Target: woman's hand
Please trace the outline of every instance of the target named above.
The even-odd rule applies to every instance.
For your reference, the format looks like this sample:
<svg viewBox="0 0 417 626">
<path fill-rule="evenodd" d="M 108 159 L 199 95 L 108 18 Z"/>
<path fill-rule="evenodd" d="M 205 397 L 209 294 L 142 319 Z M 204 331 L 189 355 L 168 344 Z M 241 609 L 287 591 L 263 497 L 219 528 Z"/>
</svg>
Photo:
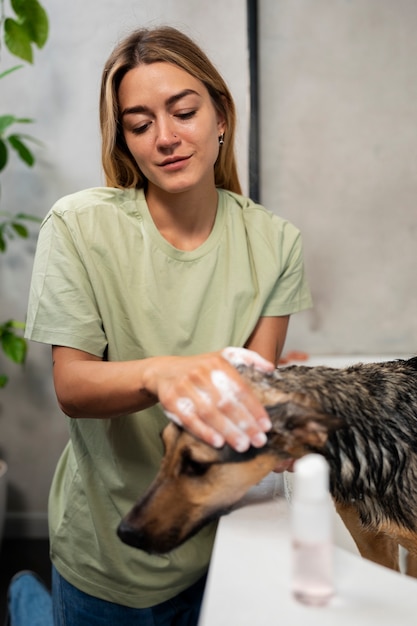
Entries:
<svg viewBox="0 0 417 626">
<path fill-rule="evenodd" d="M 241 348 L 227 348 L 220 352 L 190 357 L 157 357 L 152 367 L 151 358 L 144 380 L 147 391 L 157 396 L 168 417 L 199 438 L 216 447 L 220 447 L 226 443 L 241 453 L 251 446 L 262 447 L 267 441 L 266 433 L 272 426 L 267 412 L 233 366 L 242 363 L 253 366 L 263 371 L 272 371 L 275 366 L 255 352 Z"/>
</svg>

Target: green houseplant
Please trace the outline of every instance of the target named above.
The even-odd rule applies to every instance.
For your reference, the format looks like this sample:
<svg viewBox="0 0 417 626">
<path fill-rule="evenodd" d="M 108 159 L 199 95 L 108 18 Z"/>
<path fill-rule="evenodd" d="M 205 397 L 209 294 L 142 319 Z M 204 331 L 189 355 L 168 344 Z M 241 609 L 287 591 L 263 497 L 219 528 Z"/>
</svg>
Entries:
<svg viewBox="0 0 417 626">
<path fill-rule="evenodd" d="M 21 117 L 9 113 L 0 115 L 0 253 L 4 254 L 7 250 L 8 241 L 15 238 L 27 238 L 30 232 L 29 228 L 30 222 L 39 221 L 37 217 L 24 213 L 13 213 L 7 210 L 2 210 L 1 193 L 1 180 L 5 173 L 11 157 L 15 155 L 30 168 L 35 164 L 35 157 L 31 149 L 31 144 L 38 143 L 33 137 L 24 133 L 19 129 L 23 126 L 34 122 L 31 118 Z M 35 46 L 40 49 L 45 45 L 48 37 L 49 27 L 47 13 L 37 0 L 10 0 L 10 8 L 13 14 L 6 17 L 5 0 L 0 0 L 0 53 L 6 48 L 11 54 L 32 65 L 34 58 L 33 50 Z M 0 321 L 0 349 L 6 357 L 19 364 L 24 363 L 27 349 L 27 345 L 23 335 L 24 323 L 10 318 L 4 322 Z M 5 80 L 11 73 L 24 68 L 24 63 L 9 68 L 0 73 L 0 79 Z M 0 388 L 7 384 L 7 376 L 0 371 Z"/>
<path fill-rule="evenodd" d="M 29 118 L 22 118 L 9 113 L 0 115 L 0 255 L 7 251 L 8 243 L 15 238 L 27 238 L 30 232 L 28 227 L 32 221 L 39 221 L 36 217 L 23 213 L 14 214 L 8 210 L 4 210 L 1 194 L 1 184 L 11 157 L 15 155 L 30 168 L 35 164 L 35 158 L 29 145 L 37 141 L 29 135 L 24 134 L 19 130 L 22 126 L 34 122 Z M 48 35 L 49 26 L 46 12 L 37 0 L 10 0 L 11 16 L 6 16 L 5 7 L 5 0 L 0 0 L 0 55 L 6 47 L 11 54 L 28 63 L 33 63 L 33 46 L 41 48 L 45 45 Z M 16 363 L 21 364 L 25 361 L 27 345 L 23 335 L 24 323 L 13 319 L 0 321 L 0 352 Z M 0 458 L 0 543 L 2 536 L 6 509 L 7 463 Z M 19 64 L 0 72 L 0 79 L 5 80 L 12 73 L 22 68 L 25 64 Z M 7 377 L 0 368 L 0 388 L 7 384 Z"/>
</svg>

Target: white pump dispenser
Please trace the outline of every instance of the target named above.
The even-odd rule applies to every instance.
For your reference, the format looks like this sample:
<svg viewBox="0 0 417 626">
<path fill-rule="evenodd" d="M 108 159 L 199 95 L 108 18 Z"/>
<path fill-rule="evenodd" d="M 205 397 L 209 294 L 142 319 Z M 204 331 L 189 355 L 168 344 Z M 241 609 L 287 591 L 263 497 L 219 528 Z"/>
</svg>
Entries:
<svg viewBox="0 0 417 626">
<path fill-rule="evenodd" d="M 333 595 L 333 551 L 332 508 L 329 490 L 329 470 L 327 462 L 320 454 L 309 454 L 294 463 L 294 484 L 292 506 L 292 531 L 293 565 L 292 590 L 296 599 L 306 604 L 319 606 L 327 603 Z"/>
</svg>

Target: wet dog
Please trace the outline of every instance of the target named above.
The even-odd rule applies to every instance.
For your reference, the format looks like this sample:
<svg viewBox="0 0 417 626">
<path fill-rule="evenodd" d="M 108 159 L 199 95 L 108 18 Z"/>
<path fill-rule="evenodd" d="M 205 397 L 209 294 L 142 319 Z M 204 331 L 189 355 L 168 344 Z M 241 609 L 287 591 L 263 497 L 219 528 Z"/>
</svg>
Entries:
<svg viewBox="0 0 417 626">
<path fill-rule="evenodd" d="M 162 553 L 172 550 L 208 523 L 230 511 L 249 489 L 275 468 L 278 460 L 301 457 L 310 452 L 320 453 L 327 459 L 330 469 L 330 490 L 337 509 L 363 556 L 398 571 L 398 545 L 404 546 L 409 552 L 407 573 L 417 577 L 417 358 L 356 365 L 342 369 L 325 367 L 288 366 L 267 374 L 245 366 L 237 368 L 267 409 L 273 425 L 266 446 L 238 453 L 226 445 L 221 449 L 214 449 L 171 422 L 162 433 L 165 453 L 159 473 L 147 492 L 122 521 L 118 529 L 119 536 L 126 543 L 150 552 Z"/>
</svg>

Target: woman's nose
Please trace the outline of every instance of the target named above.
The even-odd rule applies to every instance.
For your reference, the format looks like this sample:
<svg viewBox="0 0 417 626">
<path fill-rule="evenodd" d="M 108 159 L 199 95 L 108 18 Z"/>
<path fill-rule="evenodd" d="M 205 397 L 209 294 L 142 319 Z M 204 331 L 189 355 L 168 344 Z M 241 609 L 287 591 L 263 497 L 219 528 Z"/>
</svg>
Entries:
<svg viewBox="0 0 417 626">
<path fill-rule="evenodd" d="M 163 120 L 158 123 L 157 144 L 160 149 L 165 149 L 170 148 L 175 145 L 180 141 L 178 136 L 175 130 L 175 125 L 169 120 Z"/>
</svg>

